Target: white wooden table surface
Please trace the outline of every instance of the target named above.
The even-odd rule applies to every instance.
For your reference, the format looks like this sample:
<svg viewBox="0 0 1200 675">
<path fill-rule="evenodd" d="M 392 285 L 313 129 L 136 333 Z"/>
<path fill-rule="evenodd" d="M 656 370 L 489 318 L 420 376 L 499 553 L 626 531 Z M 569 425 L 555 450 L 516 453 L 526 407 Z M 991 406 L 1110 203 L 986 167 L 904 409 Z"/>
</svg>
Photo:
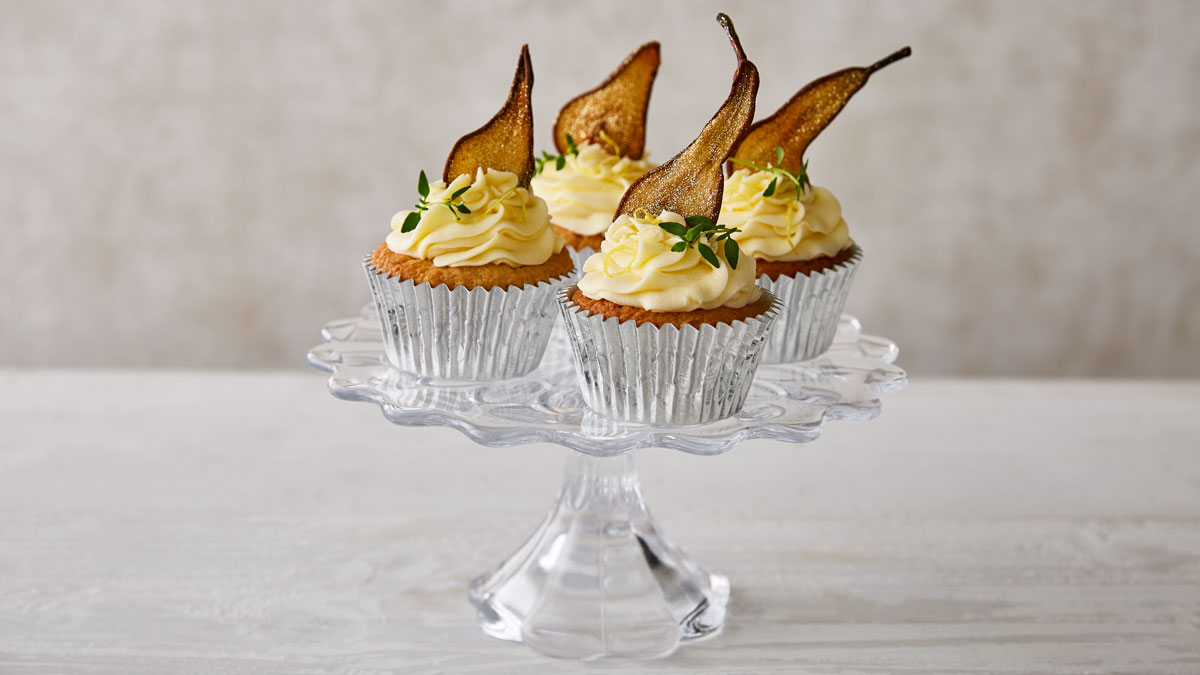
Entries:
<svg viewBox="0 0 1200 675">
<path fill-rule="evenodd" d="M 512 551 L 536 525 L 553 498 L 564 451 L 552 446 L 482 449 L 451 430 L 395 428 L 370 406 L 334 400 L 316 373 L 236 374 L 0 371 L 0 673 L 445 673 L 668 672 L 707 673 L 1200 673 L 1200 383 L 921 381 L 886 399 L 882 417 L 867 423 L 833 422 L 819 442 L 798 446 L 756 441 L 715 459 L 654 450 L 638 456 L 647 498 L 666 531 L 699 560 L 730 576 L 734 593 L 725 633 L 656 663 L 583 664 L 545 659 L 519 645 L 487 639 L 477 628 L 464 591 L 469 580 Z"/>
</svg>

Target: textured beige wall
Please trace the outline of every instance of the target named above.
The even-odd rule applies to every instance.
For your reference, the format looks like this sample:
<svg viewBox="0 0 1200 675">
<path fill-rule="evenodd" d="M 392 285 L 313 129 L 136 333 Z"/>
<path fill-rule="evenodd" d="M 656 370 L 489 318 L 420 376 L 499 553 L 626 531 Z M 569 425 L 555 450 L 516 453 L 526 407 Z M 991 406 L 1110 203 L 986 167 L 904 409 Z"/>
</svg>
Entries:
<svg viewBox="0 0 1200 675">
<path fill-rule="evenodd" d="M 1200 187 L 1200 2 L 733 2 L 455 3 L 440 7 L 418 2 L 0 2 L 0 364 L 86 366 L 299 366 L 322 321 L 353 312 L 367 299 L 357 260 L 386 234 L 392 213 L 411 202 L 418 169 L 438 171 L 453 140 L 486 120 L 502 102 L 521 41 L 531 43 L 539 140 L 547 142 L 552 115 L 567 98 L 599 81 L 630 49 L 648 39 L 662 40 L 664 61 L 650 111 L 649 148 L 662 161 L 688 142 L 726 94 L 734 60 L 713 16 L 720 8 L 730 12 L 763 76 L 759 110 L 770 111 L 811 78 L 912 44 L 916 56 L 879 74 L 810 150 L 812 177 L 840 195 L 853 233 L 868 253 L 849 305 L 870 328 L 900 341 L 903 364 L 916 374 L 1200 376 L 1200 230 L 1195 205 Z"/>
</svg>

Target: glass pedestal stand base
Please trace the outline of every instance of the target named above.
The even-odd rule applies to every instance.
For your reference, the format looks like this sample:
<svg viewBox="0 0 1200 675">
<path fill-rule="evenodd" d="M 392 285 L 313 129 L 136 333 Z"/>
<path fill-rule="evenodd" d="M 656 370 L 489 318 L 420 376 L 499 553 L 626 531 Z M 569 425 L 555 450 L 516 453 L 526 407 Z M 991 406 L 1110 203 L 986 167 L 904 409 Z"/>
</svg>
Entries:
<svg viewBox="0 0 1200 675">
<path fill-rule="evenodd" d="M 673 652 L 681 642 L 715 635 L 723 625 L 730 586 L 726 577 L 706 572 L 663 536 L 645 505 L 631 454 L 604 458 L 569 451 L 564 478 L 556 502 L 547 517 L 521 548 L 493 571 L 474 580 L 468 592 L 483 630 L 492 637 L 522 642 L 545 655 L 580 659 L 661 657 Z"/>
<path fill-rule="evenodd" d="M 706 572 L 663 537 L 644 504 L 630 452 L 641 448 L 664 447 L 701 455 L 717 455 L 753 438 L 803 444 L 818 438 L 827 420 L 870 420 L 880 412 L 882 394 L 899 390 L 907 383 L 904 370 L 894 365 L 899 349 L 891 340 L 862 333 L 858 320 L 843 315 L 833 346 L 816 360 L 787 364 L 760 365 L 743 409 L 730 418 L 703 425 L 672 427 L 621 422 L 592 412 L 581 397 L 570 347 L 564 339 L 553 340 L 537 369 L 522 377 L 492 382 L 440 382 L 392 368 L 386 356 L 379 318 L 370 304 L 359 316 L 333 321 L 322 329 L 323 342 L 308 353 L 309 365 L 329 375 L 329 390 L 338 398 L 376 403 L 390 422 L 407 426 L 442 426 L 458 430 L 480 445 L 496 448 L 526 443 L 556 443 L 570 449 L 564 481 L 554 508 L 531 538 L 507 561 L 471 585 L 470 594 L 485 632 L 499 638 L 520 641 L 545 654 L 578 658 L 622 657 L 643 658 L 667 655 L 683 642 L 716 634 L 723 624 L 730 585 L 724 577 Z"/>
</svg>

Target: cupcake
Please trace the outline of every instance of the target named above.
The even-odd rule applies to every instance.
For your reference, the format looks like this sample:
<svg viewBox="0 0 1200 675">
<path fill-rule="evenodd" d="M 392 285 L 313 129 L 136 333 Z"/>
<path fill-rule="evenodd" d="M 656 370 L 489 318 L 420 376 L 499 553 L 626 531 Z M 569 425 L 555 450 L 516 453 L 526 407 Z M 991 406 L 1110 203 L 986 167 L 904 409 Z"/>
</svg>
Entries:
<svg viewBox="0 0 1200 675">
<path fill-rule="evenodd" d="M 612 221 L 619 202 L 630 185 L 654 166 L 644 159 L 645 123 L 650 95 L 660 59 L 658 42 L 649 42 L 635 51 L 599 86 L 571 100 L 560 110 L 552 132 L 557 154 L 544 153 L 536 161 L 535 177 L 532 181 L 533 192 L 547 201 L 553 226 L 579 265 L 590 255 L 599 250 L 606 229 Z"/>
<path fill-rule="evenodd" d="M 565 240 L 567 248 L 578 265 L 599 249 L 617 206 L 628 187 L 653 166 L 647 161 L 619 156 L 613 152 L 614 148 L 586 142 L 579 146 L 571 145 L 559 170 L 550 164 L 531 181 L 534 193 L 546 201 L 550 210 L 552 225 L 556 234 Z"/>
<path fill-rule="evenodd" d="M 849 68 L 829 74 L 805 86 L 773 115 L 753 125 L 736 148 L 730 163 L 736 167 L 726 181 L 720 217 L 721 224 L 739 230 L 732 235 L 744 253 L 755 258 L 759 284 L 781 300 L 783 311 L 770 336 L 762 358 L 766 363 L 783 363 L 811 359 L 827 351 L 833 340 L 855 271 L 863 254 L 849 235 L 840 204 L 830 191 L 810 184 L 804 154 L 808 146 L 837 115 L 853 95 L 865 85 L 872 73 L 912 53 L 907 47 L 869 66 Z"/>
<path fill-rule="evenodd" d="M 776 328 L 772 330 L 762 358 L 765 363 L 793 362 L 814 358 L 827 350 L 832 342 L 862 251 L 851 238 L 838 199 L 828 189 L 809 185 L 806 180 L 781 181 L 776 173 L 743 168 L 735 171 L 726 179 L 720 221 L 724 225 L 739 230 L 732 235 L 743 252 L 755 260 L 758 283 L 778 297 L 784 309 Z"/>
<path fill-rule="evenodd" d="M 561 290 L 559 296 L 569 338 L 574 349 L 580 384 L 587 404 L 598 412 L 621 420 L 672 425 L 706 423 L 727 417 L 740 410 L 750 387 L 769 326 L 776 314 L 774 297 L 756 285 L 752 259 L 742 258 L 739 265 L 727 255 L 725 246 L 704 244 L 715 264 L 696 246 L 676 247 L 687 240 L 672 231 L 689 229 L 685 217 L 667 210 L 658 215 L 619 216 L 606 232 L 601 252 L 589 257 L 577 285 Z"/>
<path fill-rule="evenodd" d="M 777 301 L 755 284 L 753 258 L 742 255 L 731 230 L 713 222 L 720 209 L 723 179 L 722 165 L 751 121 L 758 82 L 757 69 L 744 57 L 727 18 L 722 16 L 740 59 L 730 95 L 691 146 L 635 182 L 624 195 L 598 253 L 588 257 L 577 285 L 559 291 L 560 305 L 576 359 L 577 374 L 585 400 L 597 412 L 626 421 L 672 425 L 707 423 L 732 415 L 741 409 L 751 384 L 768 329 L 776 313 Z"/>
<path fill-rule="evenodd" d="M 542 357 L 554 323 L 554 294 L 567 281 L 575 267 L 551 227 L 547 205 L 528 189 L 533 170 L 531 101 L 532 71 L 527 48 L 523 47 L 511 94 L 503 109 L 485 126 L 459 140 L 448 158 L 441 181 L 429 182 L 422 171 L 417 184 L 418 201 L 412 210 L 401 211 L 392 219 L 392 232 L 363 262 L 381 324 L 387 356 L 396 368 L 429 377 L 474 380 L 491 380 L 519 376 L 534 369 Z"/>
</svg>

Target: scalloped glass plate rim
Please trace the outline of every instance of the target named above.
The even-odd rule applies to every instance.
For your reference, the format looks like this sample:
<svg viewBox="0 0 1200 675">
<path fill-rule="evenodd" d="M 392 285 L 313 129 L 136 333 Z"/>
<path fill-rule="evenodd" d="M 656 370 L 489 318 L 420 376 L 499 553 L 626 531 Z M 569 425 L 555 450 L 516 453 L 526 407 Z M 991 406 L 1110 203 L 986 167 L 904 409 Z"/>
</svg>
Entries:
<svg viewBox="0 0 1200 675">
<path fill-rule="evenodd" d="M 398 371 L 386 360 L 373 306 L 368 305 L 359 316 L 331 321 L 320 331 L 324 342 L 306 354 L 309 366 L 330 375 L 329 390 L 340 399 L 376 403 L 389 421 L 402 426 L 442 426 L 458 430 L 480 446 L 499 447 L 531 443 L 554 443 L 595 456 L 611 456 L 646 447 L 662 447 L 703 455 L 718 455 L 747 440 L 763 439 L 797 443 L 815 441 L 822 433 L 825 420 L 870 420 L 878 415 L 882 404 L 877 396 L 901 390 L 907 383 L 906 372 L 894 365 L 899 349 L 891 340 L 862 333 L 859 320 L 843 314 L 833 348 L 819 358 L 797 364 L 761 365 L 743 411 L 736 416 L 708 424 L 672 427 L 620 422 L 597 414 L 586 407 L 579 393 L 568 345 L 559 325 L 540 366 L 524 377 L 488 382 L 436 382 Z M 397 403 L 396 394 L 418 393 L 478 396 L 499 388 L 518 388 L 524 386 L 569 399 L 574 392 L 576 399 L 536 424 L 488 416 L 484 410 L 469 416 L 462 411 Z M 755 411 L 778 412 L 779 406 L 787 404 L 790 421 L 761 420 Z M 541 409 L 529 404 L 523 409 L 534 414 Z M 773 395 L 761 389 L 782 390 L 786 395 Z M 572 423 L 559 420 L 565 415 Z"/>
</svg>

